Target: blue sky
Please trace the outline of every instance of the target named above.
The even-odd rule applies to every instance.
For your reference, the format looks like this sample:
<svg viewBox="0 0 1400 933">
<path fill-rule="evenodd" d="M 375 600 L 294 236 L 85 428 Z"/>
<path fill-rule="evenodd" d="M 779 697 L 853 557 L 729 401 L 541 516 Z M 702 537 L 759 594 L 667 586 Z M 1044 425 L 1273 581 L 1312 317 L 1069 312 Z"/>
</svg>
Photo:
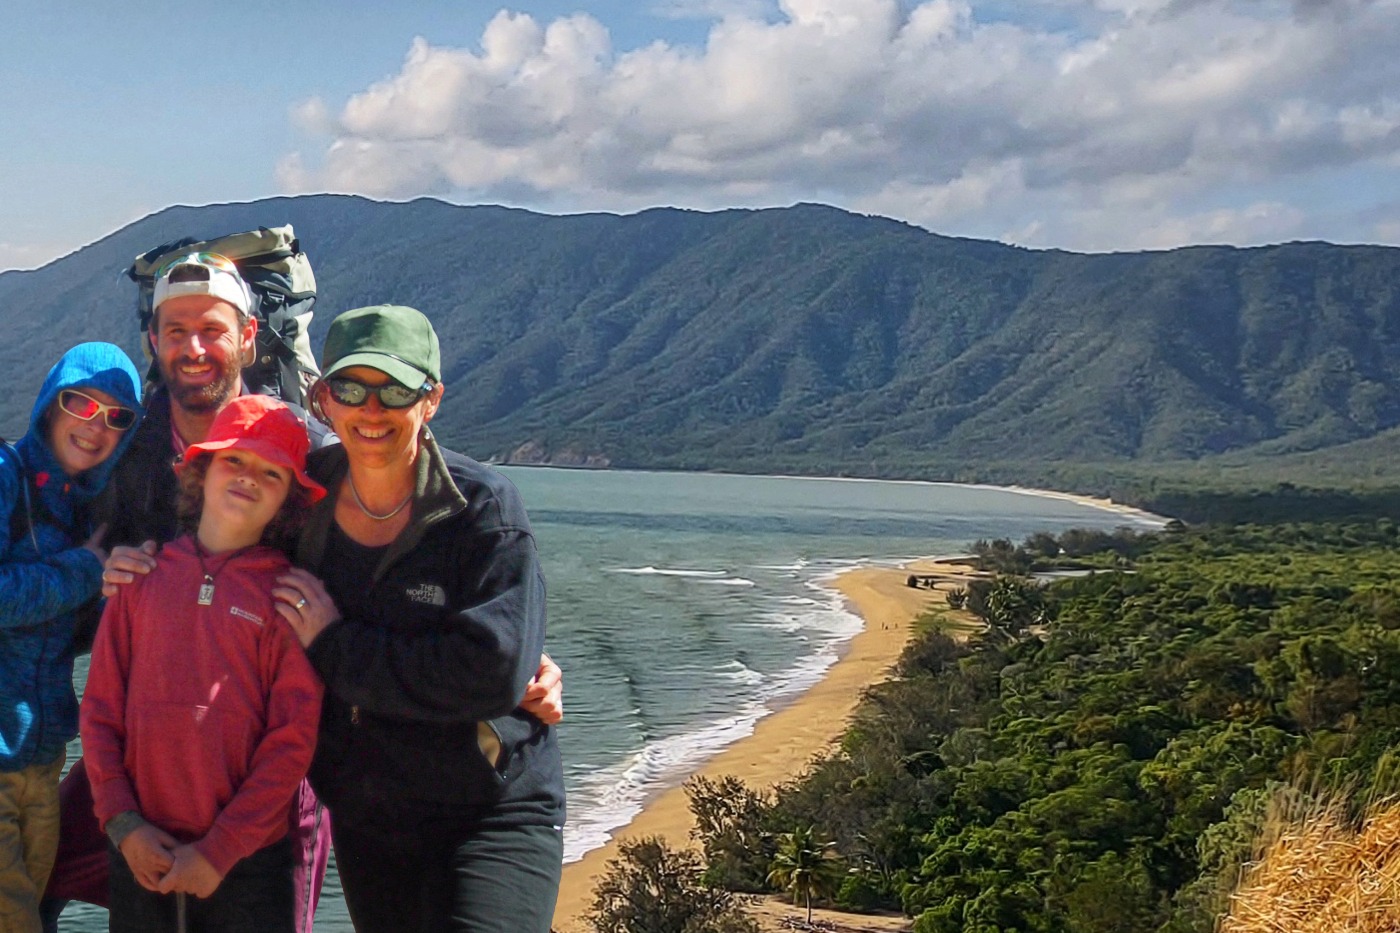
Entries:
<svg viewBox="0 0 1400 933">
<path fill-rule="evenodd" d="M 334 189 L 394 200 L 430 194 L 461 203 L 505 203 L 552 212 L 781 205 L 806 199 L 903 219 L 942 233 L 1077 250 L 1160 248 L 1199 242 L 1249 244 L 1298 239 L 1400 243 L 1400 0 L 643 0 L 586 4 L 531 0 L 506 5 L 432 0 L 403 4 L 310 0 L 289 4 L 251 0 L 223 9 L 155 0 L 26 5 L 0 0 L 0 121 L 7 139 L 0 161 L 0 269 L 41 265 L 160 207 Z"/>
</svg>

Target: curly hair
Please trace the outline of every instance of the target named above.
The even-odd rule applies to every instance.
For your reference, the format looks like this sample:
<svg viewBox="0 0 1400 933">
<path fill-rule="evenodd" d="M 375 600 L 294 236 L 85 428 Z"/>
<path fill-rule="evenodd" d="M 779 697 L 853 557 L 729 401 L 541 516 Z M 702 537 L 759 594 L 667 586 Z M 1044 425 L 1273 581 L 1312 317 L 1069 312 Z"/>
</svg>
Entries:
<svg viewBox="0 0 1400 933">
<path fill-rule="evenodd" d="M 295 544 L 296 537 L 307 520 L 311 504 L 309 491 L 293 478 L 286 498 L 276 514 L 265 528 L 260 543 L 290 553 Z M 180 529 L 191 534 L 196 534 L 204 503 L 204 483 L 214 454 L 200 451 L 193 459 L 185 462 L 178 475 L 178 494 L 176 508 Z"/>
</svg>

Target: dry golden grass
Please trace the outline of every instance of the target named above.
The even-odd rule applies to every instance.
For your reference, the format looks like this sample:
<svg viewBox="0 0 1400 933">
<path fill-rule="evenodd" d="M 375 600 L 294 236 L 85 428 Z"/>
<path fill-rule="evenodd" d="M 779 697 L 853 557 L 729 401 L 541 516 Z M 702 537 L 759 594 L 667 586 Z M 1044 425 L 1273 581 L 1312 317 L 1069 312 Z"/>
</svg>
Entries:
<svg viewBox="0 0 1400 933">
<path fill-rule="evenodd" d="M 1280 799 L 1259 847 L 1259 858 L 1246 867 L 1231 899 L 1228 913 L 1218 925 L 1219 933 L 1400 933 L 1400 801 L 1391 799 L 1370 807 L 1361 822 L 1351 819 L 1343 802 L 1301 803 L 1295 794 Z"/>
</svg>

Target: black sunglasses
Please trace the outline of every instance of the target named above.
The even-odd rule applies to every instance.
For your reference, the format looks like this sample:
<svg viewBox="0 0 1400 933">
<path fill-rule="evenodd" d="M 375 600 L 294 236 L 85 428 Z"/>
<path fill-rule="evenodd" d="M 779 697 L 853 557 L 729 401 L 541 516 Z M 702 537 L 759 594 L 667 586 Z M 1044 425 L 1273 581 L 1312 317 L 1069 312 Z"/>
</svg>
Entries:
<svg viewBox="0 0 1400 933">
<path fill-rule="evenodd" d="M 391 382 L 378 386 L 371 386 L 355 380 L 343 377 L 332 377 L 324 380 L 332 398 L 339 404 L 350 407 L 359 407 L 367 404 L 370 396 L 376 396 L 381 406 L 387 409 L 400 409 L 411 407 L 428 393 L 430 387 L 426 385 L 416 389 L 408 388 L 397 382 Z"/>
<path fill-rule="evenodd" d="M 134 425 L 137 419 L 137 411 L 124 406 L 105 404 L 77 390 L 67 389 L 60 392 L 58 398 L 59 407 L 65 412 L 83 421 L 89 421 L 101 414 L 105 416 L 105 422 L 108 427 L 117 431 L 126 431 Z"/>
</svg>

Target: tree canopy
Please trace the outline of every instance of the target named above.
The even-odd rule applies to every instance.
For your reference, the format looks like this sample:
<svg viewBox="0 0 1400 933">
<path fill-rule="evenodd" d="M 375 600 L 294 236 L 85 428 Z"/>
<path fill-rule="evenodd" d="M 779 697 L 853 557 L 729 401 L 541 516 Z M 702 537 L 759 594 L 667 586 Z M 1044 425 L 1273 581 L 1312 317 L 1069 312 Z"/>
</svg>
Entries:
<svg viewBox="0 0 1400 933">
<path fill-rule="evenodd" d="M 748 813 L 749 829 L 781 840 L 805 832 L 833 843 L 847 871 L 831 902 L 851 908 L 894 907 L 916 918 L 917 932 L 994 931 L 1208 933 L 1261 825 L 1265 800 L 1281 786 L 1349 786 L 1366 796 L 1393 789 L 1392 751 L 1400 741 L 1400 584 L 1396 584 L 1397 528 L 1380 522 L 1206 528 L 1125 540 L 1103 535 L 1098 551 L 1071 535 L 1075 563 L 1099 572 L 1036 587 L 1038 626 L 1013 626 L 993 598 L 976 609 L 996 625 L 984 636 L 960 643 L 938 629 L 936 614 L 906 652 L 894 680 L 871 688 L 837 753 Z M 729 861 L 725 870 L 740 875 L 775 866 L 773 849 L 752 849 L 753 867 Z M 989 548 L 1012 562 L 1042 558 L 1047 542 L 1032 540 L 1012 554 Z M 1031 586 L 1024 578 L 1000 576 L 986 592 Z"/>
</svg>

